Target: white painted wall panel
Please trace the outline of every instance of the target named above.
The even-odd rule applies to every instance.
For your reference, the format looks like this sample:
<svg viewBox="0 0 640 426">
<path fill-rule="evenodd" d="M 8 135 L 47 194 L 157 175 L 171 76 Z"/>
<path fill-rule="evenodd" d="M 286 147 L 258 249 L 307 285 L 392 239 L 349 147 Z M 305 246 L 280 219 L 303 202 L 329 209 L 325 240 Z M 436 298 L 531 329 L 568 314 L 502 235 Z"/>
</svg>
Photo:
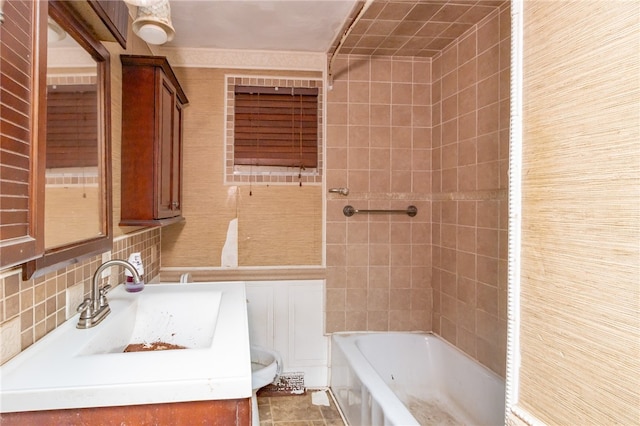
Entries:
<svg viewBox="0 0 640 426">
<path fill-rule="evenodd" d="M 292 280 L 288 281 L 246 281 L 248 307 L 250 339 L 252 344 L 274 349 L 281 354 L 285 372 L 303 372 L 306 388 L 318 388 L 328 386 L 328 350 L 329 340 L 323 333 L 323 314 L 324 280 Z"/>
<path fill-rule="evenodd" d="M 248 282 L 246 287 L 247 305 L 249 320 L 249 333 L 251 344 L 259 346 L 268 347 L 272 345 L 274 335 L 273 304 L 273 286 L 261 286 L 252 285 Z"/>
</svg>

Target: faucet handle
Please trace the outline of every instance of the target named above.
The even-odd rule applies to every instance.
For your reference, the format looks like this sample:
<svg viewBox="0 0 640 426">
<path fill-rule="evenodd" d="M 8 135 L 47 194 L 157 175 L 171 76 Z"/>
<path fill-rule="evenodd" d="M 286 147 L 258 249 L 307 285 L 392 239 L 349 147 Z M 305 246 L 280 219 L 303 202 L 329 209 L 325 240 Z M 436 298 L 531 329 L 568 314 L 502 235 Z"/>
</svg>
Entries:
<svg viewBox="0 0 640 426">
<path fill-rule="evenodd" d="M 86 298 L 77 308 L 76 311 L 80 313 L 81 313 L 87 310 L 91 305 L 91 300 L 90 298 Z"/>
<path fill-rule="evenodd" d="M 108 306 L 108 302 L 106 296 L 106 295 L 108 291 L 111 287 L 111 285 L 105 285 L 99 289 L 99 304 L 100 308 L 107 306 Z"/>
</svg>

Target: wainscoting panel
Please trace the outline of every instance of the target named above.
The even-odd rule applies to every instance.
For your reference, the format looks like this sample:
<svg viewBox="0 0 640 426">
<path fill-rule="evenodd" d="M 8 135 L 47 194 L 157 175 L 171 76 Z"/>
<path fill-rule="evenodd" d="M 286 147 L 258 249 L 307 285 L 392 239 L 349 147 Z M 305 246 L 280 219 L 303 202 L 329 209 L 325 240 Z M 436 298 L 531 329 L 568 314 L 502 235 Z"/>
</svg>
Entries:
<svg viewBox="0 0 640 426">
<path fill-rule="evenodd" d="M 328 387 L 328 338 L 323 335 L 323 310 L 324 280 L 287 280 L 285 281 L 246 281 L 246 287 L 248 308 L 250 340 L 252 344 L 276 350 L 283 358 L 284 372 L 304 372 L 305 386 L 309 388 Z"/>
</svg>

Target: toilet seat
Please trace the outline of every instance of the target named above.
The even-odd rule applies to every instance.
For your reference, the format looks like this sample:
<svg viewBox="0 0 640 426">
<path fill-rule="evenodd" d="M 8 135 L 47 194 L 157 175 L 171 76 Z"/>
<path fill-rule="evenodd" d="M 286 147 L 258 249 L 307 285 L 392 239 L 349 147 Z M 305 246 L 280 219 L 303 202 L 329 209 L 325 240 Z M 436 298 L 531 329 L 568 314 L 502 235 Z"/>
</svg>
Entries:
<svg viewBox="0 0 640 426">
<path fill-rule="evenodd" d="M 273 382 L 282 373 L 282 362 L 279 354 L 276 352 L 266 348 L 255 346 L 250 346 L 251 356 L 252 380 L 252 389 L 257 390 Z"/>
<path fill-rule="evenodd" d="M 269 384 L 273 383 L 282 372 L 282 360 L 278 352 L 262 347 L 251 345 L 250 347 L 252 375 L 251 379 L 252 383 L 252 426 L 259 426 L 259 420 L 257 398 L 257 391 L 261 388 Z"/>
</svg>

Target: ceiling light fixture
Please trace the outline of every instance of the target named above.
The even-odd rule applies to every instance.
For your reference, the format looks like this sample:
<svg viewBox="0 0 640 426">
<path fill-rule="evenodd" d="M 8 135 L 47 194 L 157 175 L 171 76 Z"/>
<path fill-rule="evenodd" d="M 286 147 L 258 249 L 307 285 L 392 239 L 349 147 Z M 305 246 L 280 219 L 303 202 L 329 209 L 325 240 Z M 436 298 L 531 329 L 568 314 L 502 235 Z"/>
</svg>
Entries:
<svg viewBox="0 0 640 426">
<path fill-rule="evenodd" d="M 172 40 L 176 32 L 172 26 L 169 0 L 128 0 L 130 3 L 135 2 L 148 3 L 144 6 L 138 6 L 136 18 L 133 22 L 133 30 L 138 36 L 149 44 L 160 45 Z"/>
<path fill-rule="evenodd" d="M 124 0 L 126 4 L 127 3 L 133 6 L 142 7 L 147 7 L 152 6 L 159 3 L 163 1 L 164 0 Z"/>
</svg>

